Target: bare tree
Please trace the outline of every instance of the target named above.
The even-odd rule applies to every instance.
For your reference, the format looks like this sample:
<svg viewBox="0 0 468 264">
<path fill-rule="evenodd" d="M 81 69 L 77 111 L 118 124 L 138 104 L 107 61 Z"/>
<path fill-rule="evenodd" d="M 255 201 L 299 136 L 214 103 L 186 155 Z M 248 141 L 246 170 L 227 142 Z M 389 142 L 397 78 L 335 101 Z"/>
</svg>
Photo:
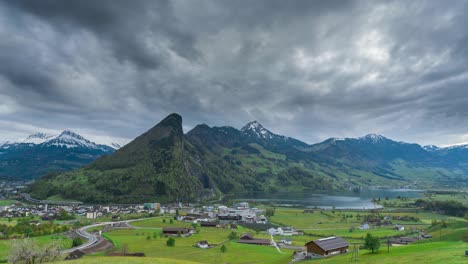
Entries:
<svg viewBox="0 0 468 264">
<path fill-rule="evenodd" d="M 121 246 L 121 251 L 124 256 L 127 255 L 128 251 L 128 245 L 125 243 L 124 242 Z"/>
<path fill-rule="evenodd" d="M 61 256 L 61 249 L 60 245 L 56 241 L 40 248 L 30 237 L 25 239 L 19 239 L 13 240 L 12 244 L 12 248 L 9 255 L 8 260 L 10 263 L 17 264 L 31 264 L 51 262 L 58 260 Z"/>
</svg>

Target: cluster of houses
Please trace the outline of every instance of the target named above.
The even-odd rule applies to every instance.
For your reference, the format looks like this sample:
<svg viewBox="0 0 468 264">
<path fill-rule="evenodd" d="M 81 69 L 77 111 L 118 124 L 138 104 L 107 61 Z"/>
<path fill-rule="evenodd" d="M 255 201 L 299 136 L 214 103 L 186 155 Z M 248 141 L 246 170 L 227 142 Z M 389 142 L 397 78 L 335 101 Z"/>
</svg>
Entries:
<svg viewBox="0 0 468 264">
<path fill-rule="evenodd" d="M 16 196 L 21 190 L 25 188 L 28 183 L 29 182 L 21 181 L 12 181 L 0 180 L 0 200 L 2 200 L 7 199 L 7 198 Z"/>
<path fill-rule="evenodd" d="M 373 227 L 387 226 L 391 226 L 393 225 L 391 221 L 390 222 L 390 217 L 387 216 L 382 219 L 378 218 L 370 218 L 363 222 L 358 228 L 358 229 L 363 230 L 368 230 L 372 228 Z M 395 226 L 394 224 L 394 229 L 398 231 L 404 231 L 405 229 L 405 227 L 403 225 L 397 224 Z"/>
<path fill-rule="evenodd" d="M 209 227 L 233 228 L 232 224 L 244 223 L 257 224 L 264 224 L 268 223 L 268 219 L 262 214 L 263 210 L 256 208 L 251 208 L 247 202 L 242 202 L 230 207 L 221 205 L 216 207 L 212 206 L 205 206 L 199 209 L 189 206 L 176 208 L 176 212 L 178 213 L 177 220 L 195 223 L 200 223 L 202 226 Z"/>
<path fill-rule="evenodd" d="M 272 227 L 268 229 L 267 228 L 267 233 L 273 236 L 291 236 L 300 235 L 304 235 L 304 232 L 301 230 L 297 230 L 292 227 L 280 227 L 276 228 Z"/>
<path fill-rule="evenodd" d="M 95 219 L 105 215 L 122 215 L 127 214 L 150 213 L 156 211 L 153 209 L 147 209 L 142 205 L 127 205 L 104 206 L 82 205 L 60 205 L 38 204 L 25 204 L 20 202 L 16 202 L 10 205 L 0 206 L 0 217 L 13 217 L 40 216 L 42 220 L 51 220 L 58 219 L 63 211 L 70 215 L 83 216 L 89 219 Z"/>
<path fill-rule="evenodd" d="M 421 234 L 421 235 L 413 237 L 401 237 L 390 240 L 390 242 L 393 246 L 395 244 L 398 245 L 406 245 L 423 239 L 427 239 L 432 238 L 432 235 L 428 234 Z"/>
</svg>

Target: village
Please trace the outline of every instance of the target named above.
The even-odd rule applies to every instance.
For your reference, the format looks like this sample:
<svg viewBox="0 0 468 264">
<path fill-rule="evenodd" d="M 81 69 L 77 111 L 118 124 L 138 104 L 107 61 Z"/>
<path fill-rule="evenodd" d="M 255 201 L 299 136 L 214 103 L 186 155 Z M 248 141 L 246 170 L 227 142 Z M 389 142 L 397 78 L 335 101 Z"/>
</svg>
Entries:
<svg viewBox="0 0 468 264">
<path fill-rule="evenodd" d="M 144 235 L 150 243 L 160 237 L 181 247 L 188 246 L 213 253 L 214 248 L 234 248 L 241 245 L 244 251 L 265 248 L 271 248 L 279 254 L 288 254 L 291 263 L 309 259 L 317 259 L 337 256 L 348 253 L 353 254 L 366 248 L 364 238 L 365 234 L 379 235 L 382 244 L 389 247 L 404 246 L 423 240 L 431 240 L 434 236 L 426 230 L 431 229 L 435 223 L 429 225 L 419 219 L 419 213 L 396 213 L 383 210 L 340 210 L 320 208 L 282 208 L 242 201 L 232 202 L 229 206 L 221 204 L 203 205 L 187 203 L 177 203 L 165 204 L 154 202 L 139 204 L 126 204 L 93 205 L 63 201 L 39 201 L 21 193 L 22 183 L 7 187 L 3 191 L 12 202 L 0 204 L 0 219 L 37 226 L 53 223 L 55 231 L 71 239 L 79 237 L 85 242 L 77 246 L 63 249 L 70 260 L 104 250 L 126 255 L 130 253 L 119 253 L 122 249 L 113 244 L 114 236 L 121 233 L 130 234 L 135 231 L 135 236 Z M 41 233 L 32 232 L 28 234 L 10 234 L 0 232 L 0 238 L 24 236 L 35 236 Z M 137 256 L 150 254 L 146 251 L 133 252 Z M 129 243 L 130 248 L 135 248 L 134 244 Z M 57 226 L 68 227 L 62 230 Z"/>
<path fill-rule="evenodd" d="M 292 251 L 292 261 L 295 262 L 307 259 L 328 257 L 349 252 L 356 239 L 349 239 L 334 235 L 330 236 L 322 235 L 318 237 L 311 235 L 310 231 L 294 227 L 293 225 L 285 226 L 270 222 L 268 216 L 272 217 L 274 213 L 271 208 L 250 206 L 248 202 L 242 202 L 236 203 L 229 207 L 224 205 L 202 206 L 178 203 L 170 204 L 162 204 L 154 202 L 137 205 L 127 205 L 39 204 L 25 203 L 24 199 L 9 205 L 0 206 L 0 217 L 5 219 L 30 218 L 32 223 L 37 225 L 44 221 L 62 220 L 64 224 L 73 224 L 85 220 L 90 224 L 104 223 L 101 230 L 85 234 L 75 231 L 85 239 L 94 236 L 97 242 L 104 241 L 102 234 L 108 232 L 119 229 L 131 229 L 138 228 L 128 221 L 134 219 L 163 219 L 157 226 L 161 230 L 160 237 L 170 237 L 185 238 L 197 234 L 201 229 L 224 230 L 231 230 L 232 236 L 229 240 L 240 244 L 273 247 L 279 252 L 283 250 Z M 401 224 L 393 224 L 391 220 L 399 222 L 406 221 L 413 222 L 418 220 L 409 216 L 381 215 L 377 218 L 372 213 L 362 217 L 357 213 L 355 218 L 360 219 L 360 224 L 353 227 L 349 230 L 358 230 L 364 232 L 383 227 L 395 230 L 396 234 L 401 231 L 401 236 L 396 236 L 387 241 L 392 245 L 406 245 L 432 236 L 414 229 L 410 232 L 412 236 L 403 236 L 406 227 Z M 202 249 L 209 249 L 222 245 L 217 241 L 211 241 L 203 236 L 207 232 L 203 231 L 193 246 Z M 322 209 L 304 209 L 301 214 L 305 216 L 316 214 L 330 218 L 336 211 Z M 86 248 L 81 247 L 74 250 L 68 249 L 72 257 L 85 255 Z M 298 244 L 298 238 L 303 242 Z M 96 246 L 90 243 L 89 247 Z"/>
</svg>

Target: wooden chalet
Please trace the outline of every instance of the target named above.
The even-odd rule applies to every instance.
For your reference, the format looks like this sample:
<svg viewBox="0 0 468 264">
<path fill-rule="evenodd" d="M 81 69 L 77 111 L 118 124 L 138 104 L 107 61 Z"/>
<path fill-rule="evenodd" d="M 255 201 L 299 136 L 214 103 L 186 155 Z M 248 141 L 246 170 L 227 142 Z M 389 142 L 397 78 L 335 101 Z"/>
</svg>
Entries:
<svg viewBox="0 0 468 264">
<path fill-rule="evenodd" d="M 401 237 L 399 238 L 398 238 L 391 240 L 391 243 L 394 244 L 407 245 L 407 244 L 415 242 L 419 240 L 419 238 L 415 237 Z"/>
<path fill-rule="evenodd" d="M 243 218 L 239 215 L 218 215 L 218 220 L 221 221 L 241 221 L 242 219 Z"/>
<path fill-rule="evenodd" d="M 166 227 L 162 229 L 163 235 L 177 235 L 179 234 L 184 235 L 189 233 L 189 229 L 188 228 L 176 227 Z"/>
<path fill-rule="evenodd" d="M 325 256 L 344 253 L 347 252 L 349 245 L 343 238 L 339 237 L 329 237 L 327 238 L 320 239 L 312 241 L 311 241 L 305 244 L 305 245 L 307 249 L 307 253 L 310 253 Z"/>
<path fill-rule="evenodd" d="M 217 222 L 203 221 L 204 222 L 200 222 L 201 227 L 218 227 L 219 224 Z"/>
<path fill-rule="evenodd" d="M 255 238 L 249 233 L 244 233 L 237 242 L 240 243 L 246 244 L 265 245 L 270 246 L 272 242 L 268 239 L 263 239 Z"/>
</svg>

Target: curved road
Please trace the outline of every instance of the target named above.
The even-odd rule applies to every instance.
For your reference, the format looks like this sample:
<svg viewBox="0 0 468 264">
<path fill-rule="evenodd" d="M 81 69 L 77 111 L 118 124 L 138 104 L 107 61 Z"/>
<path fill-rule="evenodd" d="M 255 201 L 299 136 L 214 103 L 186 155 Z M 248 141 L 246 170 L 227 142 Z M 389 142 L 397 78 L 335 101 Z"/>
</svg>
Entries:
<svg viewBox="0 0 468 264">
<path fill-rule="evenodd" d="M 92 246 L 99 241 L 99 239 L 97 235 L 88 232 L 87 230 L 94 227 L 102 226 L 106 225 L 122 223 L 126 223 L 143 220 L 156 218 L 158 217 L 153 217 L 149 218 L 141 218 L 137 219 L 127 220 L 112 222 L 106 222 L 98 223 L 82 227 L 76 230 L 76 233 L 85 238 L 89 241 L 79 246 L 64 250 L 62 250 L 62 253 L 66 254 L 72 252 L 76 250 L 82 250 L 88 248 Z"/>
</svg>

